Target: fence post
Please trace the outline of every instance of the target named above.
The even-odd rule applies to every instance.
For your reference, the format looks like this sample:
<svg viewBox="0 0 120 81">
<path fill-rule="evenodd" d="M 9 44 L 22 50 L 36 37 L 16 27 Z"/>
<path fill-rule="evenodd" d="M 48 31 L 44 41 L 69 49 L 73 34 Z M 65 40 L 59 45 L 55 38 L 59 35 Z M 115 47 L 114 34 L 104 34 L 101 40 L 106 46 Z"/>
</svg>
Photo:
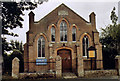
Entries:
<svg viewBox="0 0 120 81">
<path fill-rule="evenodd" d="M 78 54 L 77 63 L 77 69 L 78 77 L 84 77 L 84 71 L 83 62 L 83 58 L 79 55 Z"/>
<path fill-rule="evenodd" d="M 49 61 L 50 61 L 49 66 L 50 64 L 50 69 L 49 67 L 51 73 L 53 70 L 53 58 L 54 57 L 50 56 Z"/>
<path fill-rule="evenodd" d="M 12 61 L 12 77 L 14 78 L 18 78 L 19 74 L 19 60 L 16 56 Z"/>
<path fill-rule="evenodd" d="M 117 66 L 116 64 L 117 67 L 119 77 L 120 75 L 120 55 L 118 55 L 114 58 L 117 60 Z"/>
<path fill-rule="evenodd" d="M 56 58 L 56 76 L 57 78 L 61 78 L 62 76 L 62 60 L 60 56 L 58 55 Z"/>
</svg>

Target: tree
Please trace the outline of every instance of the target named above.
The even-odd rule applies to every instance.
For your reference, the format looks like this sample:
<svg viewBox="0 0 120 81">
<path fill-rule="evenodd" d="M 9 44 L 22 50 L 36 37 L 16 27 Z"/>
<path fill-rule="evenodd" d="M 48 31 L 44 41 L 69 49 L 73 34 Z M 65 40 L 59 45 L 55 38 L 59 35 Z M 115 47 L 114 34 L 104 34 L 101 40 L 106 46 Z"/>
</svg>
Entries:
<svg viewBox="0 0 120 81">
<path fill-rule="evenodd" d="M 6 35 L 17 36 L 19 35 L 12 33 L 14 32 L 10 33 L 8 30 L 9 27 L 9 29 L 13 29 L 17 27 L 23 28 L 22 27 L 22 21 L 24 20 L 21 16 L 21 15 L 24 16 L 23 11 L 26 10 L 32 10 L 36 8 L 37 7 L 37 3 L 27 2 L 18 2 L 20 3 L 14 2 L 3 2 L 2 13 L 2 34 Z M 42 4 L 42 3 L 43 1 L 44 0 L 40 0 L 42 1 L 40 4 Z"/>
<path fill-rule="evenodd" d="M 3 50 L 1 51 L 7 51 L 6 47 L 5 49 L 4 46 L 4 42 L 7 42 L 5 37 L 4 36 L 4 35 L 15 36 L 13 37 L 19 36 L 13 32 L 9 32 L 8 28 L 9 29 L 13 30 L 13 29 L 18 27 L 21 28 L 23 27 L 22 22 L 23 21 L 25 20 L 20 16 L 24 16 L 24 15 L 23 11 L 28 10 L 32 10 L 36 8 L 38 4 L 41 4 L 45 1 L 43 0 L 39 0 L 37 4 L 37 1 L 36 3 L 30 2 L 17 2 L 19 3 L 15 2 L 2 2 L 2 36 L 3 34 L 2 40 L 3 44 L 2 45 Z M 8 44 L 7 49 L 9 46 Z M 46 1 L 48 0 L 44 0 Z"/>
<path fill-rule="evenodd" d="M 23 72 L 24 70 L 24 65 L 23 61 L 24 63 L 23 58 L 23 54 L 20 50 L 16 49 L 13 49 L 13 51 L 10 55 L 4 54 L 4 59 L 3 57 L 4 61 L 3 74 L 5 73 L 9 73 L 7 74 L 11 75 L 12 67 L 12 61 L 16 56 L 20 61 L 20 72 Z"/>
<path fill-rule="evenodd" d="M 23 14 L 24 9 L 25 10 L 32 10 L 36 8 L 37 6 L 37 4 L 36 3 L 28 2 L 18 2 L 20 3 L 14 2 L 2 2 L 3 5 L 2 10 L 2 35 L 4 36 L 5 35 L 14 36 L 14 37 L 19 35 L 12 33 L 14 32 L 9 32 L 8 29 L 14 30 L 13 29 L 18 27 L 22 28 L 22 24 L 23 18 L 20 16 L 25 14 Z M 3 37 L 2 40 L 2 49 L 3 53 L 6 51 L 10 51 L 11 50 L 9 46 L 9 41 L 8 43 L 5 37 Z"/>
<path fill-rule="evenodd" d="M 119 52 L 120 46 L 120 24 L 117 23 L 118 19 L 117 15 L 115 13 L 115 7 L 114 7 L 111 13 L 110 19 L 111 17 L 112 24 L 110 24 L 104 29 L 102 28 L 103 33 L 102 31 L 101 36 L 101 41 L 103 45 L 109 48 L 112 48 L 117 50 L 118 54 L 120 54 L 120 50 Z"/>
<path fill-rule="evenodd" d="M 19 46 L 19 50 L 23 53 L 23 45 L 22 40 Z"/>
<path fill-rule="evenodd" d="M 26 2 L 17 2 L 19 3 L 15 2 L 2 2 L 2 37 L 3 35 L 2 40 L 2 47 L 3 63 L 5 65 L 10 65 L 12 64 L 8 62 L 11 62 L 11 55 L 7 55 L 7 52 L 12 50 L 14 51 L 13 52 L 12 54 L 14 55 L 14 52 L 15 50 L 12 49 L 15 49 L 20 51 L 18 52 L 19 51 L 17 51 L 19 56 L 20 53 L 19 53 L 20 52 L 24 53 L 23 52 L 23 47 L 22 42 L 20 43 L 17 42 L 17 40 L 15 44 L 14 41 L 12 41 L 9 43 L 4 36 L 5 35 L 17 37 L 15 36 L 19 36 L 13 32 L 9 32 L 8 28 L 9 29 L 12 30 L 19 27 L 20 28 L 22 28 L 23 27 L 22 22 L 23 21 L 25 20 L 20 16 L 24 16 L 24 15 L 23 11 L 26 10 L 32 10 L 36 8 L 38 4 L 41 4 L 45 1 L 43 0 L 39 0 L 39 1 L 38 3 Z M 6 67 L 7 69 L 7 66 L 3 66 L 4 69 Z M 9 68 L 8 69 L 9 71 Z"/>
<path fill-rule="evenodd" d="M 3 73 L 4 73 L 8 72 L 6 73 L 11 74 L 12 68 L 12 61 L 15 57 L 19 58 L 20 62 L 20 72 L 23 72 L 23 66 L 24 68 L 23 64 L 24 66 L 23 61 L 24 63 L 23 58 L 23 45 L 22 41 L 20 42 L 16 40 L 17 41 L 11 40 L 9 45 L 9 49 L 11 49 L 12 50 L 10 54 L 8 55 L 5 51 L 4 55 L 3 53 L 4 57 L 3 55 L 4 59 L 3 57 L 4 63 L 4 68 L 3 66 L 4 70 Z M 7 42 L 7 44 L 8 44 L 8 43 Z M 6 46 L 7 46 L 7 45 L 6 44 Z"/>
<path fill-rule="evenodd" d="M 109 67 L 113 68 L 115 65 L 115 56 L 119 54 L 120 54 L 120 24 L 117 23 L 118 19 L 118 18 L 115 12 L 115 7 L 114 7 L 111 13 L 110 20 L 111 18 L 112 24 L 109 24 L 106 28 L 102 28 L 101 36 L 100 37 L 100 42 L 102 43 L 103 47 L 103 58 L 104 62 L 106 62 L 104 65 L 108 67 Z"/>
</svg>

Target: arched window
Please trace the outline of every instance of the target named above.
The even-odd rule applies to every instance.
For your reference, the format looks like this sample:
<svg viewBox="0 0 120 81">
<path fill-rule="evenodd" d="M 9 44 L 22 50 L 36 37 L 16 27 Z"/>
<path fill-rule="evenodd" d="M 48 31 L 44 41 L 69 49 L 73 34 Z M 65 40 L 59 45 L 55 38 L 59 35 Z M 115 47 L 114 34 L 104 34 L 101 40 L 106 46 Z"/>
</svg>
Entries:
<svg viewBox="0 0 120 81">
<path fill-rule="evenodd" d="M 76 41 L 76 28 L 74 26 L 72 29 L 72 41 Z"/>
<path fill-rule="evenodd" d="M 51 41 L 54 42 L 55 42 L 55 30 L 54 25 L 51 29 Z"/>
<path fill-rule="evenodd" d="M 67 41 L 67 25 L 65 21 L 62 21 L 60 24 L 60 41 L 65 42 Z"/>
<path fill-rule="evenodd" d="M 45 40 L 43 36 L 41 36 L 38 40 L 38 57 L 45 57 Z"/>
<path fill-rule="evenodd" d="M 83 56 L 87 56 L 88 52 L 87 50 L 89 46 L 89 40 L 87 36 L 84 36 L 83 41 L 82 39 L 83 51 Z"/>
</svg>

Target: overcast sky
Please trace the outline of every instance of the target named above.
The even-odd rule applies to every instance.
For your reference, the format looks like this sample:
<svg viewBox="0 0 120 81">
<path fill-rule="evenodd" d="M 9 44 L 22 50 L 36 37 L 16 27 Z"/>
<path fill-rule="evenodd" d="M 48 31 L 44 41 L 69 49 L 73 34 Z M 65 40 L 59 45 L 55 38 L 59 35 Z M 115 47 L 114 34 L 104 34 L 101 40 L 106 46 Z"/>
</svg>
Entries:
<svg viewBox="0 0 120 81">
<path fill-rule="evenodd" d="M 34 10 L 33 11 L 35 14 L 35 21 L 38 21 L 53 10 L 61 4 L 64 3 L 66 5 L 79 15 L 83 18 L 89 22 L 89 16 L 91 12 L 95 12 L 96 16 L 96 26 L 98 31 L 101 32 L 100 28 L 102 27 L 104 28 L 109 24 L 111 23 L 110 19 L 110 15 L 113 8 L 114 7 L 116 7 L 116 13 L 118 16 L 118 1 L 120 0 L 114 0 L 114 3 L 113 0 L 110 0 L 110 2 L 105 2 L 101 0 L 103 2 L 95 2 L 98 0 L 92 0 L 92 2 L 89 2 L 85 0 L 83 1 L 86 1 L 87 2 L 81 2 L 82 0 L 48 0 L 48 2 L 44 2 L 44 3 L 40 5 Z M 10 37 L 12 36 L 7 37 L 8 41 L 13 39 L 16 40 L 23 41 L 23 43 L 26 43 L 26 33 L 29 29 L 29 19 L 28 15 L 30 11 L 25 11 L 24 13 L 25 15 L 23 17 L 24 21 L 23 24 L 23 28 L 17 28 L 13 30 L 11 30 L 15 33 L 19 34 L 19 37 Z"/>
</svg>

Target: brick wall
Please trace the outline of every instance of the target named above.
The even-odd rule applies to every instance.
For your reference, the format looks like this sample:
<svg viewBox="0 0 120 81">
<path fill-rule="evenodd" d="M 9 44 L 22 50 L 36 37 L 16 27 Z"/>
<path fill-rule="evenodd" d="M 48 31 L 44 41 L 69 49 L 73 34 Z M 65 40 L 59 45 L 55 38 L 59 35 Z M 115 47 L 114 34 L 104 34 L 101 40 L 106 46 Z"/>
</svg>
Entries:
<svg viewBox="0 0 120 81">
<path fill-rule="evenodd" d="M 113 76 L 117 76 L 117 70 L 86 70 L 85 73 L 85 78 L 96 78 L 100 77 Z"/>
</svg>

